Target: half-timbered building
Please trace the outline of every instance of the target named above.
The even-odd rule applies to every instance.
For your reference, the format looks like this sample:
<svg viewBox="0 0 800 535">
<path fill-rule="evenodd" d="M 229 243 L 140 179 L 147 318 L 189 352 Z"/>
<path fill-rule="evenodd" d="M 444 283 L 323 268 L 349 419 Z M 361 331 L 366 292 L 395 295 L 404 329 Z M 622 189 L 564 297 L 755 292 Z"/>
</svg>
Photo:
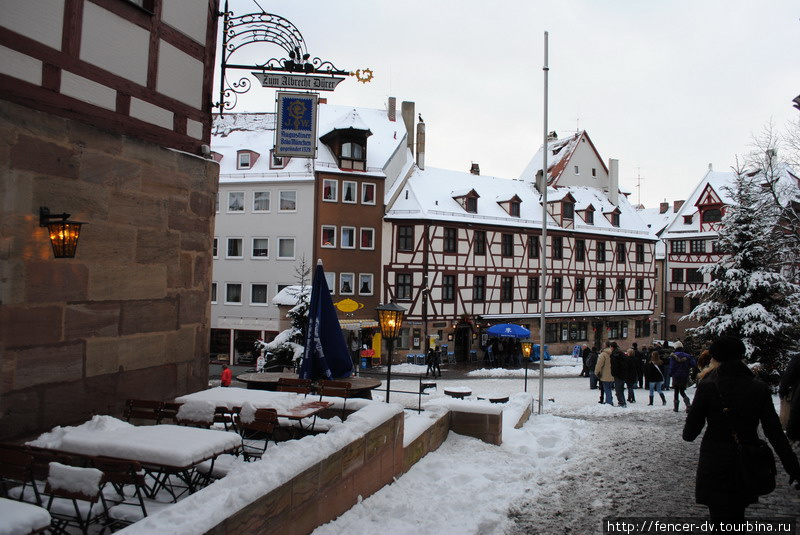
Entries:
<svg viewBox="0 0 800 535">
<path fill-rule="evenodd" d="M 205 387 L 208 376 L 208 307 L 214 198 L 217 188 L 218 165 L 204 157 L 210 140 L 212 84 L 218 0 L 57 0 L 39 1 L 4 0 L 0 20 L 0 127 L 4 142 L 0 154 L 0 233 L 2 242 L 0 288 L 0 363 L 5 377 L 0 392 L 0 439 L 8 439 L 86 420 L 93 414 L 121 411 L 127 397 L 166 399 Z M 54 258 L 47 229 L 40 225 L 40 207 L 85 223 L 73 258 Z"/>
<path fill-rule="evenodd" d="M 547 323 L 545 336 L 552 352 L 570 351 L 576 344 L 598 345 L 607 340 L 650 342 L 653 307 L 655 238 L 623 194 L 619 193 L 616 161 L 611 160 L 611 171 L 603 162 L 585 131 L 564 139 L 553 138 L 547 143 L 548 159 L 547 243 L 542 243 L 542 203 L 535 179 L 542 166 L 541 149 L 518 181 L 446 170 L 415 168 L 408 179 L 397 183 L 390 193 L 385 223 L 384 258 L 385 298 L 408 308 L 408 326 L 399 346 L 411 352 L 423 349 L 427 341 L 436 340 L 458 359 L 476 358 L 486 340 L 484 329 L 492 324 L 512 322 L 529 326 L 534 336 L 539 337 L 540 295 L 544 291 Z M 542 256 L 547 255 L 548 279 L 541 280 Z"/>
</svg>

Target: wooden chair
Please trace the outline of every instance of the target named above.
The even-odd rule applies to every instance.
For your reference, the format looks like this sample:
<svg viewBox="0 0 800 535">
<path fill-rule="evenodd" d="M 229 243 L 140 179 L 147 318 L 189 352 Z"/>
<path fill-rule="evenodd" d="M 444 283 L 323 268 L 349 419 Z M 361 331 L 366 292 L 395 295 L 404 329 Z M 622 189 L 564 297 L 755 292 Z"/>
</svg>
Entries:
<svg viewBox="0 0 800 535">
<path fill-rule="evenodd" d="M 144 495 L 146 488 L 144 472 L 139 462 L 103 457 L 95 457 L 93 466 L 104 473 L 105 485 L 112 485 L 116 494 L 112 500 L 106 492 L 101 492 L 101 499 L 107 520 L 106 527 L 113 531 L 119 527 L 124 527 L 170 505 L 146 499 Z"/>
<path fill-rule="evenodd" d="M 49 473 L 46 483 L 45 492 L 49 497 L 46 507 L 52 517 L 51 531 L 52 535 L 69 535 L 71 526 L 79 528 L 84 535 L 88 535 L 90 525 L 102 521 L 105 515 L 92 507 L 101 499 L 102 488 L 105 484 L 104 473 L 96 468 L 84 468 L 64 465 L 60 463 L 54 462 L 49 465 Z M 79 488 L 76 489 L 75 481 L 80 481 Z M 66 487 L 62 484 L 69 481 Z"/>
<path fill-rule="evenodd" d="M 163 403 L 160 401 L 137 399 L 128 399 L 126 403 L 125 410 L 122 417 L 128 422 L 132 420 L 159 423 L 161 410 Z"/>
<path fill-rule="evenodd" d="M 177 419 L 177 414 L 182 404 L 183 403 L 171 402 L 164 402 L 159 412 L 159 418 L 157 423 L 176 423 Z"/>
<path fill-rule="evenodd" d="M 236 431 L 236 414 L 234 410 L 230 409 L 226 406 L 216 406 L 212 423 L 222 423 L 226 431 L 228 431 L 230 426 L 232 431 Z"/>
<path fill-rule="evenodd" d="M 342 412 L 342 420 L 345 420 L 346 410 L 346 403 L 348 398 L 353 397 L 351 391 L 351 383 L 346 381 L 326 380 L 320 380 L 318 383 L 317 392 L 320 396 L 320 401 L 324 397 L 339 397 L 344 399 L 344 402 Z"/>
<path fill-rule="evenodd" d="M 242 451 L 245 461 L 249 461 L 251 457 L 260 459 L 266 450 L 268 443 L 279 424 L 276 409 L 261 408 L 255 410 L 253 421 L 247 422 L 238 417 L 237 426 L 242 439 Z M 263 448 L 253 442 L 263 440 L 264 444 Z"/>
<path fill-rule="evenodd" d="M 3 497 L 15 499 L 19 501 L 29 501 L 41 506 L 43 502 L 33 474 L 34 457 L 19 447 L 11 445 L 0 445 L 0 485 Z"/>
<path fill-rule="evenodd" d="M 312 390 L 312 381 L 309 379 L 300 379 L 280 377 L 278 380 L 277 390 L 283 392 L 293 392 L 308 395 Z"/>
</svg>

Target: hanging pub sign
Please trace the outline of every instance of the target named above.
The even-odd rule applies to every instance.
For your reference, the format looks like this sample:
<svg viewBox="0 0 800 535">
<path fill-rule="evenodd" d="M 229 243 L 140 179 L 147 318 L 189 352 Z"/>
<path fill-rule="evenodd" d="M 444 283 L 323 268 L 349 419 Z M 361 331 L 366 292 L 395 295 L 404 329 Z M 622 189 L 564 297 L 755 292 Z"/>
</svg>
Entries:
<svg viewBox="0 0 800 535">
<path fill-rule="evenodd" d="M 274 155 L 284 157 L 316 158 L 318 94 L 277 92 L 277 117 L 276 134 Z"/>
<path fill-rule="evenodd" d="M 298 75 L 268 72 L 251 72 L 261 83 L 262 87 L 276 88 L 281 89 L 307 90 L 316 91 L 334 91 L 338 85 L 345 78 L 326 76 L 320 76 Z"/>
</svg>

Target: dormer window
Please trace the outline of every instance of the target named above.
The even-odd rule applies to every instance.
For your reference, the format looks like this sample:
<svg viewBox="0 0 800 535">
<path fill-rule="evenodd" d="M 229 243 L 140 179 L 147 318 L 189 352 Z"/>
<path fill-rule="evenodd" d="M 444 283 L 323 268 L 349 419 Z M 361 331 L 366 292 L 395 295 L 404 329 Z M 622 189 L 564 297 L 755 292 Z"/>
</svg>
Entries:
<svg viewBox="0 0 800 535">
<path fill-rule="evenodd" d="M 722 212 L 720 208 L 710 208 L 702 211 L 702 222 L 707 223 L 713 223 L 721 221 L 722 217 Z"/>
<path fill-rule="evenodd" d="M 275 155 L 274 150 L 270 150 L 270 169 L 281 169 L 285 168 L 287 163 L 290 158 L 289 157 L 279 156 Z"/>
<path fill-rule="evenodd" d="M 516 217 L 520 217 L 520 208 L 521 204 L 520 201 L 511 201 L 510 203 L 510 207 L 509 212 L 511 216 Z"/>
<path fill-rule="evenodd" d="M 590 206 L 585 210 L 584 215 L 584 219 L 586 223 L 586 224 L 593 225 L 594 223 L 594 215 L 595 209 L 591 206 Z"/>
<path fill-rule="evenodd" d="M 259 156 L 259 153 L 253 151 L 247 150 L 241 150 L 237 152 L 237 169 L 242 170 L 251 169 L 255 164 Z"/>
<path fill-rule="evenodd" d="M 509 198 L 505 197 L 498 197 L 497 202 L 510 216 L 515 217 L 520 217 L 521 213 L 521 199 L 515 194 Z"/>
<path fill-rule="evenodd" d="M 562 219 L 574 219 L 574 202 L 564 201 L 562 204 Z"/>
<path fill-rule="evenodd" d="M 456 202 L 468 213 L 477 213 L 478 209 L 478 202 L 479 196 L 475 190 L 473 189 L 468 191 L 452 192 L 451 194 Z"/>
<path fill-rule="evenodd" d="M 620 213 L 618 212 L 613 212 L 611 215 L 611 222 L 612 226 L 619 227 L 620 225 Z"/>
</svg>

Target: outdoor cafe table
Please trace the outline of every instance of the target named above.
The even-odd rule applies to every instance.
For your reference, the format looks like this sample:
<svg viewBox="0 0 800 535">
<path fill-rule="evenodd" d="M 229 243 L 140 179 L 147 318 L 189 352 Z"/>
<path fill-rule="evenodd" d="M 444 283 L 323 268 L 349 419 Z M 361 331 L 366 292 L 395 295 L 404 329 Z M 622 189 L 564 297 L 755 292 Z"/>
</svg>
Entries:
<svg viewBox="0 0 800 535">
<path fill-rule="evenodd" d="M 236 379 L 247 384 L 248 389 L 276 391 L 278 384 L 279 378 L 287 378 L 298 379 L 297 374 L 291 373 L 247 373 L 236 376 Z M 382 385 L 381 380 L 364 377 L 347 377 L 349 378 L 337 379 L 351 384 L 350 390 L 352 397 L 368 399 L 372 399 L 371 390 L 378 388 Z"/>
<path fill-rule="evenodd" d="M 196 466 L 208 460 L 214 461 L 218 455 L 236 450 L 241 446 L 240 436 L 223 431 L 175 425 L 159 425 L 137 426 L 126 424 L 110 428 L 72 428 L 63 434 L 56 450 L 90 456 L 103 456 L 140 462 L 142 466 L 154 479 L 154 483 L 146 488 L 148 497 L 153 497 L 163 488 L 176 500 L 178 496 L 169 480 L 170 475 L 177 475 L 191 494 L 202 481 L 195 471 Z"/>
<path fill-rule="evenodd" d="M 217 406 L 223 406 L 228 408 L 241 407 L 247 403 L 252 404 L 254 408 L 271 408 L 276 410 L 278 416 L 300 421 L 299 420 L 313 416 L 322 410 L 333 405 L 329 402 L 309 401 L 305 396 L 290 392 L 276 392 L 260 390 L 252 390 L 234 387 L 215 387 L 178 397 L 175 401 L 179 403 L 211 403 Z"/>
</svg>

